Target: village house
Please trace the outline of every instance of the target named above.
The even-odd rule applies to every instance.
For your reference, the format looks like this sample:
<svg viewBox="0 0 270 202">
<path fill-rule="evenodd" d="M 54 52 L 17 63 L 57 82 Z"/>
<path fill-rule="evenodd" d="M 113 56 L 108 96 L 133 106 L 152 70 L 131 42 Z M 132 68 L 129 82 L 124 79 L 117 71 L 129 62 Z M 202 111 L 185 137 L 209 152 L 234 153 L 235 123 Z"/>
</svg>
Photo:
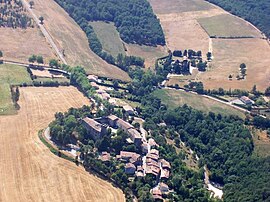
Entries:
<svg viewBox="0 0 270 202">
<path fill-rule="evenodd" d="M 82 120 L 83 125 L 86 129 L 88 133 L 88 135 L 96 141 L 96 140 L 100 139 L 105 135 L 107 131 L 106 127 L 102 124 L 99 123 L 93 119 L 87 117 Z"/>
<path fill-rule="evenodd" d="M 98 76 L 94 75 L 88 75 L 87 77 L 90 82 L 96 82 L 94 83 L 98 82 Z"/>
<path fill-rule="evenodd" d="M 142 152 L 145 154 L 148 153 L 148 144 L 145 142 L 144 141 L 141 145 Z"/>
<path fill-rule="evenodd" d="M 98 85 L 94 82 L 90 82 L 91 86 L 95 89 L 97 89 L 95 90 L 99 89 L 99 85 Z"/>
<path fill-rule="evenodd" d="M 127 105 L 123 106 L 123 109 L 125 112 L 126 113 L 129 115 L 134 115 L 134 111 L 132 107 L 130 105 Z"/>
<path fill-rule="evenodd" d="M 124 162 L 128 162 L 132 163 L 136 165 L 139 165 L 141 162 L 141 156 L 138 154 L 134 152 L 122 151 L 120 151 L 120 155 L 117 155 L 117 159 L 118 159 Z"/>
<path fill-rule="evenodd" d="M 132 175 L 135 174 L 136 168 L 136 166 L 135 165 L 131 163 L 127 163 L 125 166 L 125 173 L 128 174 Z"/>
<path fill-rule="evenodd" d="M 155 188 L 151 190 L 153 198 L 156 200 L 158 200 L 163 201 L 162 192 L 157 188 Z"/>
<path fill-rule="evenodd" d="M 144 168 L 143 170 L 142 166 L 138 166 L 137 169 L 136 176 L 139 177 L 144 177 Z"/>
<path fill-rule="evenodd" d="M 131 124 L 121 119 L 118 119 L 116 123 L 117 127 L 123 130 L 124 132 L 128 133 L 128 131 L 129 129 L 134 128 Z"/>
<path fill-rule="evenodd" d="M 136 129 L 132 128 L 127 130 L 129 131 L 127 132 L 130 136 L 131 140 L 135 143 L 134 144 L 138 146 L 142 144 L 142 137 L 141 135 Z"/>
<path fill-rule="evenodd" d="M 117 120 L 120 119 L 116 116 L 114 115 L 110 115 L 106 118 L 108 119 L 108 123 L 111 127 L 116 128 L 117 126 Z"/>
<path fill-rule="evenodd" d="M 110 161 L 111 158 L 110 153 L 106 152 L 102 152 L 100 156 L 100 160 L 104 162 L 106 162 Z"/>
<path fill-rule="evenodd" d="M 169 188 L 168 185 L 162 182 L 159 184 L 159 190 L 163 193 L 161 194 L 165 194 L 169 192 Z"/>
<path fill-rule="evenodd" d="M 254 101 L 249 98 L 245 96 L 242 96 L 240 99 L 244 104 L 250 106 L 254 104 Z"/>
</svg>

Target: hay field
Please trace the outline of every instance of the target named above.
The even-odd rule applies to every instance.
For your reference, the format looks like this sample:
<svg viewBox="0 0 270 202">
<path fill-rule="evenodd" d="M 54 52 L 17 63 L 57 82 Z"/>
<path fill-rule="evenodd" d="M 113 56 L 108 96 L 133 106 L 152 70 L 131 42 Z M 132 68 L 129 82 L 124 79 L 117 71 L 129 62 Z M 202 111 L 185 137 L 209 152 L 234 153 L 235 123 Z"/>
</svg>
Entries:
<svg viewBox="0 0 270 202">
<path fill-rule="evenodd" d="M 101 21 L 93 21 L 95 22 L 90 22 L 90 24 L 93 28 L 96 34 L 102 45 L 103 49 L 109 53 L 116 58 L 118 54 L 123 53 L 121 54 L 125 54 L 123 43 L 117 30 L 113 23 L 108 23 Z"/>
<path fill-rule="evenodd" d="M 0 50 L 2 50 L 4 54 L 4 59 L 9 60 L 20 62 L 28 62 L 28 59 L 30 55 L 34 54 L 38 55 L 42 55 L 46 63 L 47 62 L 48 63 L 50 59 L 54 58 L 58 58 L 56 56 L 39 29 L 37 28 L 30 28 L 24 29 L 16 28 L 18 29 L 6 28 L 0 27 Z"/>
<path fill-rule="evenodd" d="M 209 112 L 219 113 L 223 115 L 236 115 L 242 118 L 245 118 L 245 115 L 241 112 L 231 107 L 213 100 L 194 94 L 172 89 L 160 89 L 155 91 L 154 90 L 154 95 L 158 97 L 165 104 L 169 106 L 169 108 L 175 108 L 183 105 L 186 104 L 191 107 L 198 110 L 208 113 Z"/>
<path fill-rule="evenodd" d="M 262 37 L 261 33 L 248 23 L 242 19 L 229 14 L 223 14 L 215 16 L 206 18 L 202 18 L 198 19 L 198 21 L 203 28 L 205 29 L 209 36 L 214 37 L 251 37 L 258 38 Z"/>
<path fill-rule="evenodd" d="M 167 1 L 161 0 L 148 0 L 152 6 L 156 14 L 162 14 L 175 13 L 193 11 L 208 10 L 212 8 L 214 7 L 211 4 L 203 2 L 204 1 L 198 0 L 171 0 Z"/>
<path fill-rule="evenodd" d="M 10 87 L 11 84 L 18 85 L 24 83 L 31 83 L 32 81 L 27 71 L 26 72 L 26 68 L 14 65 L 3 64 L 1 65 L 0 66 L 0 115 L 16 114 L 16 110 L 14 107 L 11 96 Z"/>
<path fill-rule="evenodd" d="M 72 107 L 79 107 L 85 104 L 89 104 L 88 99 L 84 97 L 76 88 L 72 87 L 46 88 L 42 87 L 36 88 L 31 87 L 27 88 L 20 88 L 21 95 L 19 103 L 21 107 L 18 115 L 12 116 L 0 117 L 0 154 L 0 171 L 1 175 L 0 192 L 0 201 L 5 202 L 54 201 L 52 202 L 73 201 L 83 202 L 88 201 L 124 201 L 124 196 L 121 190 L 115 188 L 109 183 L 89 174 L 81 167 L 76 166 L 75 164 L 58 157 L 51 153 L 47 147 L 40 141 L 37 134 L 39 130 L 46 127 L 54 118 L 54 114 L 59 111 L 63 112 Z"/>
<path fill-rule="evenodd" d="M 202 0 L 186 1 L 188 0 L 169 0 L 165 1 L 159 0 L 149 0 L 160 21 L 164 31 L 168 48 L 172 50 L 177 49 L 188 49 L 201 50 L 205 60 L 205 54 L 209 51 L 213 52 L 214 59 L 209 66 L 210 71 L 205 73 L 200 73 L 194 78 L 198 81 L 202 81 L 206 89 L 216 89 L 220 87 L 227 89 L 237 89 L 250 90 L 253 85 L 257 85 L 257 90 L 264 91 L 266 87 L 270 85 L 269 62 L 270 47 L 266 40 L 260 39 L 263 35 L 254 26 L 243 20 L 232 15 L 220 8 Z M 240 36 L 249 35 L 255 37 L 251 39 L 210 39 L 208 34 L 199 22 L 204 23 L 208 26 L 209 31 L 217 34 L 221 36 L 228 36 L 233 35 Z M 239 72 L 239 64 L 244 63 L 248 64 L 247 74 L 247 78 L 243 80 L 237 81 L 236 76 Z M 233 74 L 233 81 L 228 80 L 229 74 Z M 171 5 L 179 5 L 177 8 L 173 9 Z M 179 82 L 179 85 L 184 84 Z"/>
<path fill-rule="evenodd" d="M 122 71 L 121 69 L 107 63 L 90 50 L 88 43 L 88 40 L 85 34 L 72 18 L 53 0 L 48 0 L 45 2 L 42 0 L 35 0 L 35 5 L 33 10 L 36 15 L 44 17 L 44 25 L 47 30 L 53 38 L 55 43 L 60 50 L 64 50 L 65 54 L 65 58 L 70 66 L 75 66 L 80 65 L 84 67 L 89 74 L 95 74 L 101 76 L 105 76 L 118 79 L 125 80 L 130 80 L 130 79 L 126 72 Z"/>
</svg>

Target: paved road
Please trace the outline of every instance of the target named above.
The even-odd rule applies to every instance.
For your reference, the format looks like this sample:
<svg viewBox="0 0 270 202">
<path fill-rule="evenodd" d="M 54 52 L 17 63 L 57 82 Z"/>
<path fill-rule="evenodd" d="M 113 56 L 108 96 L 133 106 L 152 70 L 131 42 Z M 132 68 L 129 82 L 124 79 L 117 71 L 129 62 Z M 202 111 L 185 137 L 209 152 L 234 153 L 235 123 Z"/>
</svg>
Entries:
<svg viewBox="0 0 270 202">
<path fill-rule="evenodd" d="M 30 6 L 26 0 L 22 0 L 22 2 L 25 7 L 29 12 L 32 16 L 34 20 L 39 27 L 45 37 L 55 51 L 58 56 L 62 62 L 63 64 L 67 64 L 67 63 L 63 55 L 54 42 L 52 38 L 49 33 L 43 25 L 39 23 L 39 19 L 38 18 L 31 8 L 30 7 Z"/>
</svg>

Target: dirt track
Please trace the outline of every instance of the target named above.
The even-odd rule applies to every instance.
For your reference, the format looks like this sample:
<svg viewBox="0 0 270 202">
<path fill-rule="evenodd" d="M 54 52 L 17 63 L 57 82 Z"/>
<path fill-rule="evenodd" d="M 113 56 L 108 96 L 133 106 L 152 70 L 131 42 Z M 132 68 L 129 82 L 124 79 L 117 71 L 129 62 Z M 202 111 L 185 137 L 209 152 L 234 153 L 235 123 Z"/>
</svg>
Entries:
<svg viewBox="0 0 270 202">
<path fill-rule="evenodd" d="M 121 190 L 115 188 L 109 183 L 89 174 L 81 168 L 70 162 L 53 155 L 43 143 L 39 139 L 37 135 L 38 130 L 46 127 L 53 118 L 56 111 L 65 111 L 71 107 L 79 107 L 90 102 L 86 98 L 73 87 L 61 87 L 59 88 L 20 88 L 20 94 L 21 94 L 19 103 L 21 108 L 17 116 L 10 116 L 0 117 L 0 173 L 1 177 L 0 190 L 0 201 L 16 202 L 29 201 L 91 201 L 124 201 L 124 196 Z"/>
</svg>

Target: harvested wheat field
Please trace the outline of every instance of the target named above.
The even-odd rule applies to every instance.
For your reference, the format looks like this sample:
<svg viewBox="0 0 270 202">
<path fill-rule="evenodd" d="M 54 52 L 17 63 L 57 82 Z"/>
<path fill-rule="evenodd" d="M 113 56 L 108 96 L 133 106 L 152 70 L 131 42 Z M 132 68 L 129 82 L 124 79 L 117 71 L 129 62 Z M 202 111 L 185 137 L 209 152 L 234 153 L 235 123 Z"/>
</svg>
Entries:
<svg viewBox="0 0 270 202">
<path fill-rule="evenodd" d="M 4 27 L 0 28 L 0 50 L 2 50 L 4 54 L 4 59 L 16 61 L 21 62 L 27 62 L 30 55 L 34 54 L 38 55 L 42 55 L 45 60 L 45 62 L 47 62 L 52 58 L 56 58 L 55 54 L 46 41 L 41 32 L 38 28 L 32 28 L 22 29 L 18 28 L 14 29 L 10 28 L 2 28 Z"/>
<path fill-rule="evenodd" d="M 43 0 L 35 0 L 35 5 L 33 10 L 36 15 L 44 17 L 44 25 L 46 29 L 52 37 L 55 43 L 60 50 L 64 50 L 66 60 L 68 64 L 74 66 L 81 65 L 86 69 L 87 73 L 96 74 L 100 76 L 105 76 L 118 79 L 126 80 L 130 79 L 126 72 L 122 71 L 121 69 L 107 63 L 90 50 L 88 43 L 88 40 L 85 34 L 72 18 L 53 0 L 47 0 L 45 4 Z"/>
<path fill-rule="evenodd" d="M 17 115 L 13 116 L 0 117 L 0 141 L 1 145 L 0 150 L 0 171 L 1 175 L 0 192 L 0 201 L 7 202 L 52 201 L 124 201 L 124 196 L 121 190 L 115 188 L 109 183 L 89 174 L 82 168 L 70 162 L 60 158 L 51 153 L 47 147 L 40 141 L 37 134 L 40 129 L 45 128 L 54 117 L 55 112 L 60 111 L 64 112 L 71 107 L 79 107 L 85 104 L 89 104 L 89 101 L 82 94 L 72 87 L 46 88 L 42 87 L 38 88 L 31 87 L 27 88 L 20 88 L 20 99 L 19 103 L 21 108 Z"/>
</svg>

